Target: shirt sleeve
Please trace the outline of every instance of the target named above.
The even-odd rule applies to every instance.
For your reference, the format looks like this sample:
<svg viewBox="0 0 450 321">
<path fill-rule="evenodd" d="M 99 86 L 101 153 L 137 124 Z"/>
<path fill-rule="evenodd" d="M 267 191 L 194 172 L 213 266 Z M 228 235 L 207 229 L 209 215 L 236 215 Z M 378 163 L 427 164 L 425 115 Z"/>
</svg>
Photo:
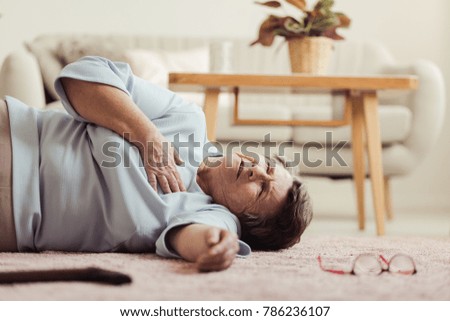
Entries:
<svg viewBox="0 0 450 321">
<path fill-rule="evenodd" d="M 166 239 L 167 234 L 174 228 L 191 224 L 201 224 L 213 226 L 233 232 L 240 236 L 240 224 L 236 216 L 228 212 L 215 209 L 212 210 L 204 211 L 191 214 L 177 216 L 172 219 L 165 230 L 160 235 L 156 242 L 156 253 L 161 256 L 171 258 L 180 258 L 182 257 L 170 247 Z M 239 250 L 236 257 L 248 257 L 251 253 L 251 247 L 239 239 Z"/>
<path fill-rule="evenodd" d="M 155 85 L 134 75 L 133 74 L 129 65 L 123 62 L 114 62 L 102 57 L 92 56 L 86 56 L 73 63 L 69 64 L 63 68 L 55 82 L 55 88 L 62 101 L 64 107 L 71 116 L 80 121 L 88 122 L 83 117 L 79 115 L 70 103 L 67 97 L 61 82 L 61 78 L 70 78 L 85 81 L 99 83 L 115 87 L 121 90 L 130 96 L 134 102 L 144 113 L 150 120 L 162 117 L 166 114 L 173 108 L 182 103 L 182 99 L 174 93 L 164 88 Z"/>
</svg>

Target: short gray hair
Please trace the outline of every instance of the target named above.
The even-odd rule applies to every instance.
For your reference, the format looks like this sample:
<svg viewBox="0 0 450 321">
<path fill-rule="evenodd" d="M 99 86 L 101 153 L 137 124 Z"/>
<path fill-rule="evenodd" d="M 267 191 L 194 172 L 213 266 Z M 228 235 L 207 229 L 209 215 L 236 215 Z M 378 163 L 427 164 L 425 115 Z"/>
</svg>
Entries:
<svg viewBox="0 0 450 321">
<path fill-rule="evenodd" d="M 268 217 L 245 214 L 240 217 L 240 221 L 242 226 L 242 240 L 249 244 L 255 250 L 260 250 L 273 251 L 288 248 L 299 242 L 302 234 L 310 222 L 313 216 L 312 202 L 305 185 L 301 182 L 299 177 L 293 175 L 293 183 L 288 193 L 287 201 L 279 213 Z M 280 163 L 286 168 L 285 161 L 276 155 L 270 160 Z"/>
</svg>

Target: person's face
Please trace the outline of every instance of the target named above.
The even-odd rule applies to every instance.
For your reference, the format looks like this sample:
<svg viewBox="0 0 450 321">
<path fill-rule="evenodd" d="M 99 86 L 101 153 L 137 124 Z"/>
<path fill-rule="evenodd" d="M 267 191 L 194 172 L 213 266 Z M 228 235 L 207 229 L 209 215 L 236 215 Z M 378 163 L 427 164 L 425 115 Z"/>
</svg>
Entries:
<svg viewBox="0 0 450 321">
<path fill-rule="evenodd" d="M 278 213 L 281 209 L 286 200 L 288 192 L 293 183 L 293 179 L 286 169 L 280 164 L 270 164 L 263 155 L 259 155 L 259 160 L 237 153 L 232 155 L 232 159 L 225 159 L 224 157 L 211 159 L 210 162 L 213 166 L 203 165 L 199 168 L 197 180 L 201 188 L 213 198 L 214 202 L 225 206 L 232 212 L 238 216 L 244 213 L 255 215 L 269 215 Z"/>
</svg>

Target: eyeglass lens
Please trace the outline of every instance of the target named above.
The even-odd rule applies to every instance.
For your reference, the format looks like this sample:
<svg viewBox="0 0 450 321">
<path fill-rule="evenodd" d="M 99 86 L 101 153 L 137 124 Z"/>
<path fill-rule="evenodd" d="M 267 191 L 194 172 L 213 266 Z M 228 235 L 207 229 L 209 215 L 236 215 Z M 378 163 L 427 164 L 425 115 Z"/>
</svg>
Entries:
<svg viewBox="0 0 450 321">
<path fill-rule="evenodd" d="M 377 275 L 381 273 L 383 269 L 381 265 L 376 256 L 367 254 L 362 254 L 357 257 L 354 262 L 353 271 L 354 275 Z"/>
<path fill-rule="evenodd" d="M 400 254 L 398 254 L 391 258 L 389 265 L 389 272 L 408 275 L 413 274 L 414 274 L 416 270 L 414 262 L 412 258 L 406 255 Z"/>
<path fill-rule="evenodd" d="M 356 258 L 354 263 L 353 270 L 354 275 L 375 275 L 379 274 L 384 270 L 382 261 L 377 256 L 369 254 L 362 254 Z M 387 267 L 386 267 L 389 272 L 399 274 L 410 275 L 415 273 L 415 266 L 414 262 L 411 257 L 402 254 L 398 254 L 391 258 Z"/>
</svg>

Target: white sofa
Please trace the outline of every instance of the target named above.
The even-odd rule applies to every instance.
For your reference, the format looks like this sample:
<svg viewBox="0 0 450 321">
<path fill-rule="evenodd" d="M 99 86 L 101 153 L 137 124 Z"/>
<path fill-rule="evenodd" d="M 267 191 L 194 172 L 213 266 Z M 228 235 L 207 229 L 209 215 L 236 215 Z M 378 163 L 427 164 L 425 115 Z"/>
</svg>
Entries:
<svg viewBox="0 0 450 321">
<path fill-rule="evenodd" d="M 11 95 L 37 108 L 50 108 L 58 105 L 57 98 L 53 85 L 54 79 L 64 65 L 85 55 L 100 55 L 116 60 L 130 60 L 133 70 L 138 74 L 144 69 L 151 75 L 159 74 L 154 80 L 164 86 L 168 71 L 186 71 L 209 72 L 212 65 L 213 71 L 248 73 L 290 73 L 286 45 L 276 52 L 278 46 L 266 47 L 249 47 L 249 40 L 203 39 L 173 38 L 161 38 L 150 36 L 61 35 L 44 35 L 24 45 L 22 49 L 12 53 L 5 59 L 0 74 L 0 95 Z M 386 177 L 409 174 L 435 144 L 442 126 L 445 101 L 442 74 L 432 62 L 421 60 L 408 65 L 399 64 L 380 43 L 354 43 L 343 41 L 335 43 L 335 50 L 329 73 L 350 75 L 371 74 L 407 74 L 418 75 L 420 88 L 411 92 L 381 92 L 379 96 L 384 173 Z M 265 134 L 270 133 L 272 140 L 293 142 L 297 148 L 311 141 L 322 143 L 324 148 L 310 150 L 310 159 L 325 159 L 327 151 L 334 143 L 351 139 L 349 127 L 329 128 L 258 126 L 232 126 L 231 103 L 225 97 L 220 105 L 217 137 L 219 141 L 240 140 L 262 140 Z M 293 95 L 284 91 L 271 95 L 240 94 L 241 117 L 292 119 L 299 118 L 318 119 L 338 116 L 342 111 L 343 99 L 327 95 Z M 349 166 L 340 166 L 335 162 L 328 167 L 325 162 L 316 167 L 300 166 L 303 174 L 318 175 L 333 177 L 349 177 L 352 173 L 352 161 L 350 143 L 339 153 Z M 138 63 L 146 57 L 154 59 L 145 68 Z M 332 132 L 333 142 L 325 143 L 326 132 Z M 202 104 L 201 96 L 186 96 Z"/>
</svg>

